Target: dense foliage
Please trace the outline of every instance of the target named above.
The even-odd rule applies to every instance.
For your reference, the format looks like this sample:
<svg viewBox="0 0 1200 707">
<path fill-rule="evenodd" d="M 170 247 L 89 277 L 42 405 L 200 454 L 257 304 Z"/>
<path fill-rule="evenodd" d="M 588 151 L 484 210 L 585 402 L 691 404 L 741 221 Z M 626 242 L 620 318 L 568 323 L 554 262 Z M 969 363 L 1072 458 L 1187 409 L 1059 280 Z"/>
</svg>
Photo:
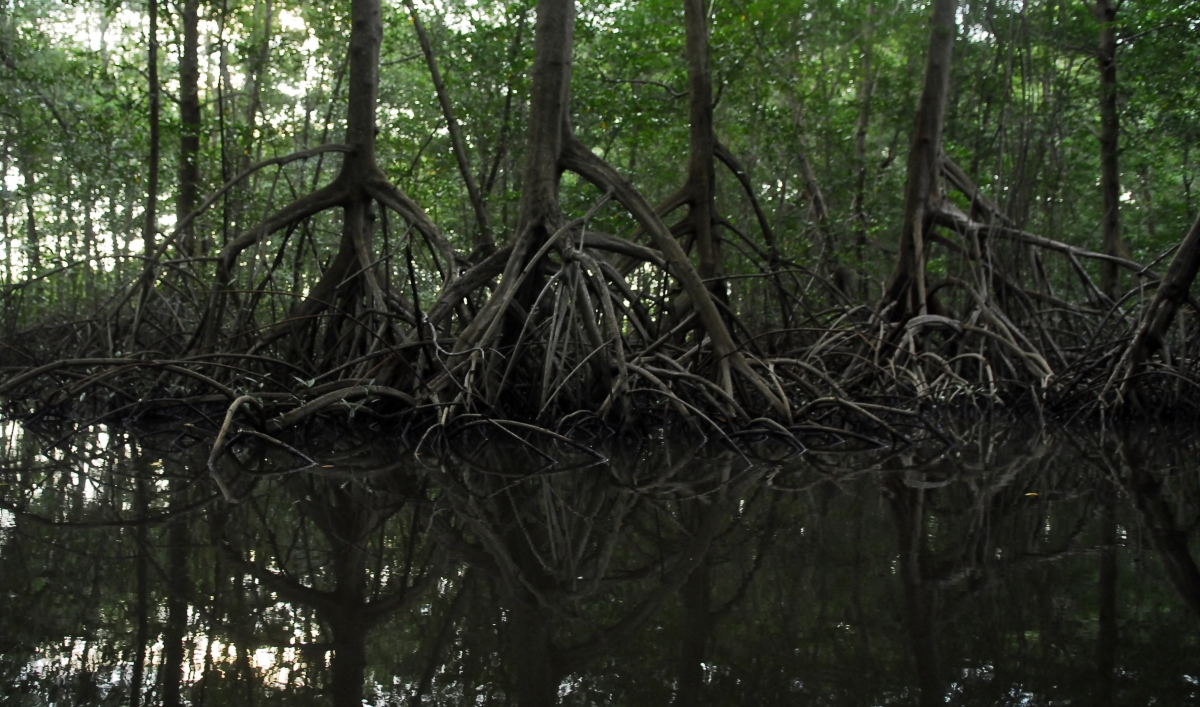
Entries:
<svg viewBox="0 0 1200 707">
<path fill-rule="evenodd" d="M 828 398 L 1007 402 L 1062 410 L 1132 401 L 1174 409 L 1191 404 L 1176 383 L 1131 390 L 1146 364 L 1174 380 L 1195 379 L 1195 317 L 1174 318 L 1194 277 L 1200 233 L 1184 238 L 1195 209 L 1193 143 L 1200 129 L 1200 11 L 1193 3 L 1053 0 L 730 2 L 547 3 L 307 4 L 184 1 L 173 5 L 5 3 L 0 21 L 5 320 L 12 371 L 69 358 L 71 370 L 154 360 L 186 362 L 183 378 L 106 399 L 93 416 L 151 398 L 252 391 L 315 403 L 294 425 L 332 402 L 289 381 L 325 381 L 353 397 L 441 412 L 440 423 L 464 413 L 543 421 L 581 409 L 610 422 L 656 407 L 747 424 L 765 412 L 784 424 Z M 0 390 L 56 416 L 67 398 L 41 396 L 19 375 Z"/>
<path fill-rule="evenodd" d="M 718 136 L 746 165 L 787 255 L 815 263 L 827 228 L 838 256 L 879 284 L 889 266 L 902 204 L 904 154 L 921 77 L 927 11 L 924 3 L 820 0 L 811 2 L 715 2 L 711 39 Z M 66 267 L 71 275 L 9 295 L 8 320 L 31 321 L 61 307 L 89 313 L 107 292 L 137 271 L 147 154 L 144 5 L 8 1 L 0 10 L 2 163 L 6 283 Z M 1008 2 L 989 0 L 962 3 L 945 148 L 1024 229 L 1097 250 L 1100 208 L 1095 22 L 1081 1 Z M 345 6 L 260 2 L 201 5 L 201 177 L 207 194 L 251 161 L 339 139 L 344 129 Z M 1125 235 L 1138 259 L 1152 260 L 1182 237 L 1194 213 L 1200 114 L 1200 13 L 1191 3 L 1125 2 L 1118 26 Z M 657 199 L 676 189 L 688 147 L 681 3 L 583 3 L 579 9 L 573 98 L 576 131 Z M 449 2 L 422 6 L 476 171 L 484 179 L 499 232 L 508 235 L 514 227 L 532 37 L 532 8 L 521 4 Z M 386 8 L 379 149 L 385 170 L 463 247 L 469 249 L 472 222 L 435 95 L 404 5 Z M 314 179 L 314 164 L 296 164 L 280 178 L 263 174 L 200 223 L 205 238 L 217 243 Z M 177 101 L 181 30 L 177 6 L 162 6 L 163 145 L 175 144 L 180 130 Z M 867 100 L 867 249 L 860 266 L 855 249 L 855 128 Z M 178 150 L 164 149 L 158 229 L 169 232 L 174 222 Z M 721 175 L 722 214 L 749 229 L 754 219 L 729 175 Z M 831 217 L 828 225 L 815 222 L 800 159 L 811 165 Z"/>
</svg>

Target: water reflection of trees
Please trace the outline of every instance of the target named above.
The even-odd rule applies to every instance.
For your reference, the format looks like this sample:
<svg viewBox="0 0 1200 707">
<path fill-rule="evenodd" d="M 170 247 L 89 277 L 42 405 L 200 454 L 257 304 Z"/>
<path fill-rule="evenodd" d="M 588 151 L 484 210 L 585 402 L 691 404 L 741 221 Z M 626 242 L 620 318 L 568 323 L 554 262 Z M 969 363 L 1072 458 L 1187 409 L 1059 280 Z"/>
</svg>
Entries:
<svg viewBox="0 0 1200 707">
<path fill-rule="evenodd" d="M 364 697 L 382 704 L 795 704 L 978 704 L 1085 699 L 1097 704 L 1138 704 L 1152 695 L 1186 701 L 1200 615 L 1200 577 L 1189 543 L 1200 515 L 1193 439 L 1164 444 L 1152 435 L 1089 437 L 979 432 L 974 445 L 847 453 L 816 450 L 791 461 L 749 466 L 735 453 L 664 445 L 617 448 L 607 462 L 561 441 L 534 446 L 512 439 L 413 453 L 398 443 L 365 446 L 346 439 L 298 472 L 288 452 L 240 443 L 218 468 L 237 503 L 228 503 L 213 482 L 201 450 L 155 449 L 173 442 L 100 433 L 58 448 L 11 428 L 4 454 L 0 559 L 0 684 L 20 703 L 129 704 L 139 650 L 146 654 L 139 693 L 146 704 L 360 704 Z"/>
<path fill-rule="evenodd" d="M 441 460 L 426 467 L 448 512 L 431 525 L 447 550 L 487 576 L 503 610 L 500 651 L 510 668 L 511 690 L 520 705 L 557 705 L 561 684 L 595 660 L 631 641 L 685 584 L 702 563 L 745 490 L 758 476 L 731 453 L 699 461 L 691 453 L 674 460 L 666 453 L 625 465 L 597 464 L 597 459 L 579 459 L 528 475 L 521 470 L 537 460 L 531 457 L 514 464 L 510 449 L 491 447 L 482 455 Z"/>
<path fill-rule="evenodd" d="M 419 478 L 395 463 L 380 468 L 378 458 L 359 459 L 352 454 L 334 456 L 328 469 L 290 473 L 270 482 L 275 488 L 256 493 L 221 517 L 219 548 L 233 566 L 285 602 L 313 611 L 318 622 L 328 630 L 331 653 L 329 694 L 335 705 L 361 705 L 367 662 L 367 636 L 371 630 L 394 613 L 415 606 L 443 575 L 443 560 L 422 530 L 428 522 L 428 511 L 421 508 L 424 486 Z"/>
</svg>

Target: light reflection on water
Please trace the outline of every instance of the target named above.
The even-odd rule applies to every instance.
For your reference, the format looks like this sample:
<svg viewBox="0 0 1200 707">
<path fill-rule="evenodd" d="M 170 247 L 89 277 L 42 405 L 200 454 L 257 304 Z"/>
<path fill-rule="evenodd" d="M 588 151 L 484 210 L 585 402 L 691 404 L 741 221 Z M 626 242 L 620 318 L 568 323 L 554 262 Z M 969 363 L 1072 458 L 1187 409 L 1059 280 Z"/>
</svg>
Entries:
<svg viewBox="0 0 1200 707">
<path fill-rule="evenodd" d="M 1162 430 L 1115 434 L 975 429 L 958 445 L 853 451 L 829 439 L 812 440 L 812 452 L 785 459 L 778 449 L 760 445 L 758 464 L 713 445 L 609 443 L 606 464 L 574 447 L 464 438 L 454 449 L 425 449 L 418 458 L 398 439 L 366 446 L 346 439 L 313 454 L 318 466 L 294 472 L 295 459 L 275 448 L 237 447 L 216 468 L 236 502 L 227 502 L 206 465 L 207 446 L 173 435 L 134 439 L 125 432 L 98 429 L 48 450 L 45 439 L 6 422 L 0 504 L 0 695 L 11 704 L 128 704 L 139 615 L 150 622 L 142 692 L 148 704 L 161 701 L 171 645 L 180 645 L 182 694 L 189 704 L 579 704 L 1021 704 L 1197 704 L 1200 583 L 1193 546 L 1200 510 L 1196 439 Z M 137 571 L 146 572 L 146 594 L 139 596 Z"/>
</svg>

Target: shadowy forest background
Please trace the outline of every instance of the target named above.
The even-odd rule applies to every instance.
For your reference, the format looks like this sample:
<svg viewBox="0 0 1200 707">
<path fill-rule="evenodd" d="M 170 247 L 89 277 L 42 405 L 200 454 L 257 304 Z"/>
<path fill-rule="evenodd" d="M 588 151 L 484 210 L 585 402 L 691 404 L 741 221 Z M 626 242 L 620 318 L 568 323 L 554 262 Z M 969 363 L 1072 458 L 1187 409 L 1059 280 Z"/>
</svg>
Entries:
<svg viewBox="0 0 1200 707">
<path fill-rule="evenodd" d="M 277 430 L 330 414 L 388 416 L 442 426 L 480 416 L 562 427 L 565 421 L 625 422 L 666 410 L 709 432 L 753 427 L 785 436 L 802 424 L 889 427 L 912 405 L 1009 404 L 1035 411 L 1194 409 L 1197 310 L 1188 293 L 1200 256 L 1193 189 L 1200 132 L 1200 5 L 1169 0 L 891 0 L 562 2 L 291 2 L 287 0 L 121 3 L 6 0 L 0 7 L 1 332 L 9 414 L 78 420 L 199 419 L 195 410 L 257 410 L 262 430 Z"/>
</svg>

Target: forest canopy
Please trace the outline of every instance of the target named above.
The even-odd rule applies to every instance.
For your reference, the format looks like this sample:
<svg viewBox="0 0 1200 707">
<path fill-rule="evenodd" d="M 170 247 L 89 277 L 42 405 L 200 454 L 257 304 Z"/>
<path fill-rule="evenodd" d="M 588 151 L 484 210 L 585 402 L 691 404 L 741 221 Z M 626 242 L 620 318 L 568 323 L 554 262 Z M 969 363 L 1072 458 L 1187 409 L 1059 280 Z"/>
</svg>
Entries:
<svg viewBox="0 0 1200 707">
<path fill-rule="evenodd" d="M 785 436 L 806 420 L 891 430 L 886 419 L 915 404 L 1010 404 L 1033 410 L 1189 408 L 1196 379 L 1196 304 L 1188 292 L 1200 260 L 1194 147 L 1200 134 L 1200 6 L 1168 0 L 890 0 L 566 2 L 298 2 L 6 2 L 0 5 L 0 144 L 5 395 L 18 415 L 70 419 L 128 419 L 151 411 L 187 419 L 196 408 L 259 409 L 269 432 L 329 414 L 396 416 L 441 425 L 480 416 L 546 425 L 565 418 L 624 424 L 664 410 L 710 432 L 755 427 Z"/>
</svg>

